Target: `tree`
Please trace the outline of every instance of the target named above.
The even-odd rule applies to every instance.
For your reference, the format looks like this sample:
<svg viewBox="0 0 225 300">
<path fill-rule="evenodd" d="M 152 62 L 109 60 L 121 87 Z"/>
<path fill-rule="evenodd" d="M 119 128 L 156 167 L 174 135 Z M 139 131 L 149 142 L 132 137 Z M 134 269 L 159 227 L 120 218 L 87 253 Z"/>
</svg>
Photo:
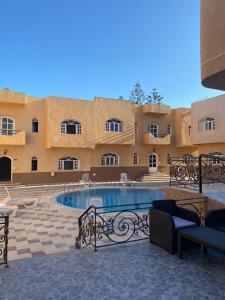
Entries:
<svg viewBox="0 0 225 300">
<path fill-rule="evenodd" d="M 120 97 L 117 99 L 122 100 L 124 99 L 123 96 L 118 96 Z"/>
<path fill-rule="evenodd" d="M 153 103 L 157 104 L 161 104 L 163 99 L 165 98 L 161 96 L 158 92 L 156 88 L 153 88 L 149 95 L 147 95 L 146 99 L 146 103 L 150 103 L 149 104 Z"/>
<path fill-rule="evenodd" d="M 145 98 L 144 92 L 140 83 L 139 82 L 138 80 L 135 85 L 133 89 L 130 93 L 130 99 L 133 103 L 138 104 L 142 104 L 144 102 Z"/>
</svg>

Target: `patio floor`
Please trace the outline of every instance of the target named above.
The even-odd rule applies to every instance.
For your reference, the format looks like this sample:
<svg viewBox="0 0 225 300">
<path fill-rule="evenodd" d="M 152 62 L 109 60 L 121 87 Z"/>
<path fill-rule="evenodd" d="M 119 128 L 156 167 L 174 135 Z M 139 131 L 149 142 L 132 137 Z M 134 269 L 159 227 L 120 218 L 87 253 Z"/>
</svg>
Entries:
<svg viewBox="0 0 225 300">
<path fill-rule="evenodd" d="M 206 258 L 200 258 L 198 251 L 186 254 L 185 259 L 182 260 L 153 245 L 146 241 L 103 248 L 94 253 L 93 248 L 74 250 L 74 239 L 78 232 L 77 221 L 79 214 L 71 210 L 64 209 L 51 203 L 48 198 L 56 192 L 47 193 L 42 191 L 38 193 L 39 203 L 35 209 L 31 210 L 19 209 L 15 218 L 10 218 L 9 249 L 9 269 L 0 268 L 0 284 L 1 288 L 0 299 L 13 299 L 17 300 L 32 299 L 72 299 L 81 300 L 86 299 L 91 300 L 118 299 L 158 299 L 225 299 L 225 257 L 210 251 Z M 12 198 L 14 202 L 29 195 L 16 191 L 17 198 Z M 32 189 L 32 195 L 36 194 Z"/>
<path fill-rule="evenodd" d="M 146 241 L 144 242 L 137 242 L 132 244 L 101 249 L 95 252 L 91 249 L 71 250 L 67 252 L 49 255 L 44 255 L 26 259 L 10 262 L 10 267 L 7 269 L 0 269 L 0 282 L 1 290 L 0 299 L 13 299 L 17 300 L 32 299 L 75 299 L 77 300 L 86 299 L 90 300 L 95 299 L 114 299 L 118 300 L 133 299 L 143 300 L 150 299 L 217 299 L 215 300 L 224 299 L 225 295 L 225 257 L 209 252 L 208 257 L 202 259 L 195 253 L 189 254 L 182 260 L 175 255 L 171 255 Z"/>
</svg>

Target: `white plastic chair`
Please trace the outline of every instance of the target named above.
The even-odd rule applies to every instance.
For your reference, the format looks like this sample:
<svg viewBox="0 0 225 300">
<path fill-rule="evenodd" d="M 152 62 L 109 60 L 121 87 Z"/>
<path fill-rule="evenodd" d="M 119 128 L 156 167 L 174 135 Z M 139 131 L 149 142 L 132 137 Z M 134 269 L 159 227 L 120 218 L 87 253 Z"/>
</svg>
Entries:
<svg viewBox="0 0 225 300">
<path fill-rule="evenodd" d="M 80 184 L 87 185 L 85 186 L 90 186 L 91 185 L 91 181 L 89 177 L 89 173 L 85 173 L 82 175 L 82 179 L 80 180 Z"/>
</svg>

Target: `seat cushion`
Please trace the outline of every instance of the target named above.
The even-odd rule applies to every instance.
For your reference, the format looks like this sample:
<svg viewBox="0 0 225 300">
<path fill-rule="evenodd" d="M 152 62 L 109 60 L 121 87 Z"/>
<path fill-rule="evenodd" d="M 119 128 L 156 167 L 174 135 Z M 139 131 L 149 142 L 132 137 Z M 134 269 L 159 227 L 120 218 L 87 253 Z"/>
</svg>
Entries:
<svg viewBox="0 0 225 300">
<path fill-rule="evenodd" d="M 181 229 L 185 228 L 192 227 L 196 226 L 196 223 L 190 221 L 176 216 L 172 216 L 175 226 L 175 229 Z"/>
</svg>

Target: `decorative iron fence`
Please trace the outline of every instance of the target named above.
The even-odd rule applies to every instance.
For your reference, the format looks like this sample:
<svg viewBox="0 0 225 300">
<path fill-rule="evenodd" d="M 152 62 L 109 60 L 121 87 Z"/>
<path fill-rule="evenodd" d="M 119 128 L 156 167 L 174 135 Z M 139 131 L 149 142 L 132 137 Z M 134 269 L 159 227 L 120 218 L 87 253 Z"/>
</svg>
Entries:
<svg viewBox="0 0 225 300">
<path fill-rule="evenodd" d="M 4 264 L 6 268 L 7 267 L 8 261 L 8 233 L 9 221 L 9 217 L 7 216 L 0 216 L 0 265 Z"/>
<path fill-rule="evenodd" d="M 100 207 L 90 206 L 79 218 L 78 225 L 79 223 L 79 234 L 75 241 L 75 249 L 84 248 L 88 246 L 93 246 L 95 251 L 98 248 L 138 241 L 150 238 L 150 220 L 151 202 L 147 203 L 131 204 L 114 206 Z M 197 198 L 187 199 L 177 200 L 177 202 L 180 206 L 184 207 L 184 206 L 197 212 L 203 222 L 204 218 L 205 210 L 205 200 Z"/>
<path fill-rule="evenodd" d="M 182 186 L 186 188 L 198 190 L 202 194 L 204 184 L 219 183 L 225 183 L 225 156 L 219 155 L 203 154 L 198 157 L 186 156 L 179 158 L 169 157 L 168 160 L 170 168 L 170 186 Z"/>
</svg>

